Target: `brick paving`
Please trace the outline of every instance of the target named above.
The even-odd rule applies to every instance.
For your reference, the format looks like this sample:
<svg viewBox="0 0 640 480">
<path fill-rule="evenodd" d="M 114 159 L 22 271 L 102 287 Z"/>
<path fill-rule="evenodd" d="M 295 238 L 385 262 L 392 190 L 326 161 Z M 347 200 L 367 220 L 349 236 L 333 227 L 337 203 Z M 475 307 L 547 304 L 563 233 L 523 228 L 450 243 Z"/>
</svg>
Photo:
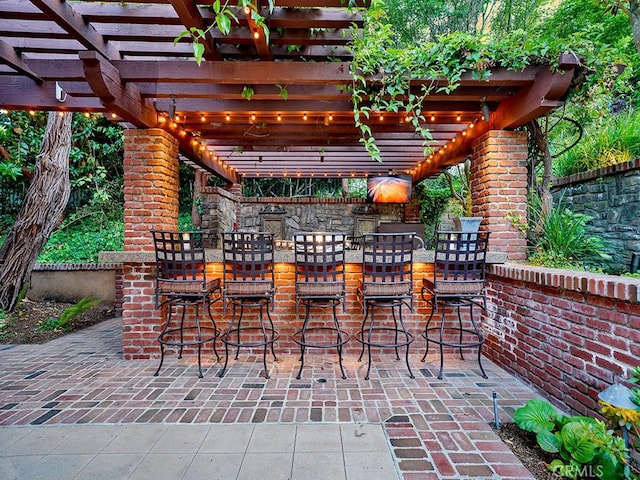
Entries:
<svg viewBox="0 0 640 480">
<path fill-rule="evenodd" d="M 476 478 L 531 479 L 531 475 L 493 431 L 493 391 L 497 396 L 501 423 L 510 421 L 513 410 L 538 394 L 487 360 L 482 361 L 489 378 L 483 380 L 472 354 L 463 361 L 452 355 L 445 357 L 445 377 L 441 381 L 436 378 L 439 363 L 435 352 L 422 364 L 416 341 L 410 360 L 416 379 L 408 378 L 404 359 L 397 361 L 394 354 L 375 354 L 370 380 L 365 382 L 366 362 L 357 362 L 357 355 L 346 355 L 343 361 L 348 379 L 342 381 L 334 353 L 308 353 L 302 379 L 297 380 L 298 358 L 281 354 L 277 362 L 269 361 L 271 379 L 262 377 L 262 356 L 241 350 L 238 359 L 230 358 L 228 371 L 222 380 L 216 376 L 223 364 L 209 350 L 203 356 L 204 378 L 198 379 L 195 357 L 168 356 L 158 378 L 153 376 L 158 360 L 123 361 L 121 351 L 122 320 L 114 319 L 41 345 L 0 345 L 0 426 L 87 424 L 260 424 L 367 423 L 383 425 L 400 476 L 403 480 Z"/>
</svg>

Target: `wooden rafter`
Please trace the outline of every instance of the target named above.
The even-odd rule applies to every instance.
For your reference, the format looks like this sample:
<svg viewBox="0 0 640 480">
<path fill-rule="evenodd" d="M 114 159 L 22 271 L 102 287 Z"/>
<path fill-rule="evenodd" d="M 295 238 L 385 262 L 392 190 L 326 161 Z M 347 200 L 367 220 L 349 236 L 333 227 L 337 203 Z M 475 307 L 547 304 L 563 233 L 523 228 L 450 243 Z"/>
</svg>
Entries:
<svg viewBox="0 0 640 480">
<path fill-rule="evenodd" d="M 381 152 L 382 163 L 372 161 L 360 141 L 359 131 L 355 128 L 350 94 L 352 26 L 363 26 L 362 8 L 367 8 L 370 0 L 356 0 L 356 8 L 347 8 L 348 0 L 276 0 L 273 12 L 267 12 L 266 0 L 254 0 L 270 31 L 270 42 L 252 37 L 254 32 L 264 33 L 253 17 L 241 13 L 237 0 L 228 2 L 239 21 L 227 36 L 211 27 L 204 40 L 204 60 L 199 67 L 193 59 L 192 38 L 185 37 L 174 45 L 174 39 L 187 28 L 207 29 L 216 20 L 211 5 L 190 0 L 104 0 L 100 2 L 85 0 L 0 0 L 0 107 L 12 109 L 38 109 L 101 112 L 142 128 L 163 128 L 178 139 L 182 155 L 191 162 L 232 182 L 240 176 L 289 175 L 361 175 L 389 170 L 411 172 L 416 182 L 467 156 L 475 139 L 491 128 L 515 128 L 561 104 L 572 79 L 576 60 L 563 57 L 558 71 L 551 71 L 547 65 L 534 65 L 517 72 L 493 67 L 489 81 L 463 74 L 460 87 L 450 93 L 438 89 L 447 85 L 445 79 L 412 80 L 413 94 L 419 94 L 424 80 L 437 87 L 422 103 L 423 125 L 433 133 L 430 140 L 418 139 L 402 113 L 374 113 L 368 121 Z M 491 108 L 490 122 L 482 121 L 481 102 Z M 432 149 L 433 157 L 425 156 L 425 146 Z"/>
<path fill-rule="evenodd" d="M 196 28 L 204 31 L 207 27 L 201 14 L 194 2 L 187 0 L 170 0 L 172 5 L 186 30 L 190 30 Z M 215 40 L 210 31 L 205 34 L 204 40 L 198 40 L 204 45 L 204 59 L 209 60 L 220 60 L 221 56 L 215 47 Z"/>
<path fill-rule="evenodd" d="M 31 2 L 45 13 L 61 27 L 88 49 L 99 53 L 108 59 L 112 60 L 120 58 L 120 53 L 105 41 L 103 37 L 96 31 L 94 27 L 85 23 L 81 15 L 76 13 L 70 3 L 60 0 L 31 0 Z"/>
<path fill-rule="evenodd" d="M 17 53 L 13 47 L 6 42 L 0 39 L 0 62 L 5 64 L 38 83 L 42 83 L 42 79 L 25 64 L 21 56 Z"/>
</svg>

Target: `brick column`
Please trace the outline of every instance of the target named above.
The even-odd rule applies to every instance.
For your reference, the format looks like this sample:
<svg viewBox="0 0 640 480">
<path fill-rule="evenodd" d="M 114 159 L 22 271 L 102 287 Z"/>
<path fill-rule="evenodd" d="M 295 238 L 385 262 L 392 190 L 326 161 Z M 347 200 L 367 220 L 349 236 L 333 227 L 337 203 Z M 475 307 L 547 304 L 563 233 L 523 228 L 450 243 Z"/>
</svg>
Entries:
<svg viewBox="0 0 640 480">
<path fill-rule="evenodd" d="M 124 153 L 124 235 L 126 251 L 153 251 L 153 244 L 149 231 L 153 229 L 177 229 L 178 221 L 178 190 L 179 186 L 178 153 L 178 142 L 164 130 L 158 129 L 136 130 L 136 129 L 125 130 Z"/>
<path fill-rule="evenodd" d="M 527 223 L 527 166 L 528 148 L 526 132 L 519 132 L 494 130 L 488 132 L 475 141 L 471 162 L 473 215 L 483 217 L 482 229 L 491 231 L 489 250 L 505 252 L 509 261 L 516 262 L 525 261 L 527 254 L 526 236 L 517 228 L 518 221 Z"/>
<path fill-rule="evenodd" d="M 178 188 L 179 184 L 178 161 L 178 143 L 172 136 L 160 129 L 136 130 L 125 130 L 124 156 L 124 251 L 154 251 L 153 241 L 150 233 L 150 229 L 177 229 L 178 221 Z M 123 359 L 145 359 L 160 355 L 157 340 L 162 320 L 161 312 L 155 309 L 154 287 L 155 283 L 155 262 L 124 262 L 123 267 L 122 287 L 123 347 Z"/>
</svg>

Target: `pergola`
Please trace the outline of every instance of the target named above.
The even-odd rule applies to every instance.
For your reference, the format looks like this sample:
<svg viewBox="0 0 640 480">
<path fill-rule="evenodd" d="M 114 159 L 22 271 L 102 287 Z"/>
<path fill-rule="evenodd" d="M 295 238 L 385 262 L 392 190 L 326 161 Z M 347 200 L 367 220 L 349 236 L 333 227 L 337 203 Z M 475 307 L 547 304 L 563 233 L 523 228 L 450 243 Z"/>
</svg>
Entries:
<svg viewBox="0 0 640 480">
<path fill-rule="evenodd" d="M 577 62 L 570 54 L 562 57 L 559 70 L 552 72 L 548 65 L 529 66 L 520 72 L 494 68 L 489 81 L 473 79 L 469 73 L 454 92 L 431 94 L 422 105 L 426 124 L 433 134 L 433 158 L 425 157 L 423 143 L 403 114 L 380 112 L 369 120 L 381 152 L 382 162 L 373 161 L 359 140 L 359 130 L 354 126 L 352 101 L 347 88 L 351 83 L 349 43 L 353 26 L 362 26 L 362 9 L 368 8 L 369 0 L 357 0 L 355 8 L 347 8 L 345 0 L 276 0 L 276 9 L 270 14 L 265 0 L 255 0 L 271 32 L 269 42 L 251 16 L 235 6 L 238 22 L 227 36 L 212 28 L 204 40 L 204 60 L 199 67 L 193 59 L 191 40 L 187 37 L 173 44 L 181 32 L 192 27 L 205 28 L 214 21 L 213 9 L 202 2 L 191 0 L 100 0 L 0 0 L 0 109 L 100 112 L 135 128 L 163 128 L 178 139 L 182 156 L 190 163 L 234 183 L 250 177 L 361 177 L 385 172 L 410 173 L 415 183 L 468 156 L 476 139 L 489 130 L 514 129 L 560 105 L 570 85 Z"/>
</svg>

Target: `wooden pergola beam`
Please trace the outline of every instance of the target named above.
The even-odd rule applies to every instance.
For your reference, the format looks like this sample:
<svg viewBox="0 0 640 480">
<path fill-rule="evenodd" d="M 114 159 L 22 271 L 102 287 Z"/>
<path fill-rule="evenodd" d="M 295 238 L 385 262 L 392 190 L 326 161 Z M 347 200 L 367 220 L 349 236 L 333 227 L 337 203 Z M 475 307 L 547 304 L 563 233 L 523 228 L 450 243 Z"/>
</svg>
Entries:
<svg viewBox="0 0 640 480">
<path fill-rule="evenodd" d="M 98 52 L 106 58 L 112 60 L 121 58 L 120 52 L 111 45 L 106 42 L 103 37 L 74 10 L 70 3 L 60 0 L 29 0 L 36 6 L 50 17 L 55 19 L 56 24 L 61 27 L 88 49 Z"/>
<path fill-rule="evenodd" d="M 0 38 L 0 62 L 1 62 L 38 83 L 42 83 L 44 81 L 25 64 L 22 58 L 13 47 Z"/>
<path fill-rule="evenodd" d="M 193 1 L 187 0 L 170 0 L 170 2 L 186 30 L 190 30 L 192 28 L 196 28 L 204 31 L 207 27 L 199 9 Z M 207 60 L 220 60 L 221 56 L 217 50 L 215 44 L 215 40 L 210 31 L 205 34 L 204 40 L 198 40 L 204 45 L 204 53 L 203 57 Z"/>
</svg>

